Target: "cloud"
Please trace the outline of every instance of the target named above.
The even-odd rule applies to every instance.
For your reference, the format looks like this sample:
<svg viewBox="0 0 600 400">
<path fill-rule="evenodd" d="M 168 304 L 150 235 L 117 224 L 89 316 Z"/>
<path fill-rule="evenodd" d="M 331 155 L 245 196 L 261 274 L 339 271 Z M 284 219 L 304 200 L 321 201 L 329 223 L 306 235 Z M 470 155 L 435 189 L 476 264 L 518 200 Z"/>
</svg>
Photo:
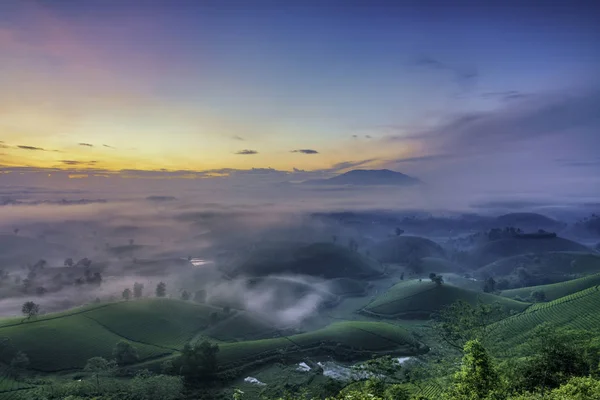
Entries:
<svg viewBox="0 0 600 400">
<path fill-rule="evenodd" d="M 239 151 L 234 154 L 241 155 L 253 155 L 258 154 L 258 152 L 254 150 L 246 149 Z"/>
<path fill-rule="evenodd" d="M 457 84 L 464 89 L 468 89 L 475 83 L 479 76 L 478 71 L 473 67 L 460 67 L 448 64 L 432 57 L 424 55 L 417 58 L 413 63 L 415 66 L 435 71 L 440 71 L 450 73 Z"/>
<path fill-rule="evenodd" d="M 231 139 L 239 141 L 243 141 L 246 140 L 242 137 L 237 135 L 235 135 L 231 137 L 233 138 Z"/>
<path fill-rule="evenodd" d="M 600 167 L 600 157 L 589 159 L 557 159 L 555 160 L 559 165 L 567 167 Z"/>
<path fill-rule="evenodd" d="M 46 151 L 48 150 L 38 147 L 31 146 L 21 145 L 16 146 L 20 149 L 26 150 L 39 151 Z"/>
<path fill-rule="evenodd" d="M 85 143 L 78 143 L 79 146 L 91 147 L 95 147 L 94 146 L 93 144 Z"/>
<path fill-rule="evenodd" d="M 417 156 L 404 158 L 396 159 L 391 162 L 395 163 L 412 163 L 427 162 L 432 161 L 445 160 L 455 158 L 455 156 L 448 154 L 434 154 L 430 155 Z"/>
<path fill-rule="evenodd" d="M 530 95 L 528 94 L 514 90 L 509 91 L 491 92 L 482 93 L 481 97 L 487 99 L 497 99 L 506 102 L 514 100 L 520 100 Z"/>
<path fill-rule="evenodd" d="M 67 160 L 60 160 L 60 162 L 66 165 L 92 165 L 97 163 L 98 162 L 93 160 L 91 161 L 85 161 Z"/>
<path fill-rule="evenodd" d="M 519 143 L 534 140 L 539 141 L 538 147 L 542 145 L 542 139 L 560 139 L 571 147 L 585 142 L 584 148 L 600 144 L 600 137 L 597 132 L 600 128 L 600 115 L 597 108 L 600 103 L 600 88 L 583 92 L 548 94 L 527 97 L 506 103 L 502 107 L 489 111 L 458 114 L 454 115 L 432 128 L 417 130 L 411 133 L 400 135 L 391 135 L 385 138 L 386 141 L 398 141 L 411 140 L 419 142 L 430 154 L 470 155 L 495 153 L 505 149 L 521 150 Z"/>
<path fill-rule="evenodd" d="M 104 144 L 101 146 L 108 148 L 115 149 L 115 147 L 105 144 Z"/>
<path fill-rule="evenodd" d="M 294 153 L 311 154 L 318 154 L 319 152 L 315 150 L 311 149 L 298 149 L 296 150 L 290 151 Z"/>
<path fill-rule="evenodd" d="M 365 135 L 365 138 L 368 139 L 372 139 L 372 136 L 370 135 Z"/>
</svg>

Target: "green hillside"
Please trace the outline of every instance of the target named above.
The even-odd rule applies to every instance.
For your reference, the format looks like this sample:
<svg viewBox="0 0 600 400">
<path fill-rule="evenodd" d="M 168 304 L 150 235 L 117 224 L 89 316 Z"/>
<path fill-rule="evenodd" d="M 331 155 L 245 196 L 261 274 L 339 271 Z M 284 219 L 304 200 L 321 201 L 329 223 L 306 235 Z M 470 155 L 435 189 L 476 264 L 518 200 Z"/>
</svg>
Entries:
<svg viewBox="0 0 600 400">
<path fill-rule="evenodd" d="M 0 326 L 0 338 L 9 338 L 13 351 L 23 351 L 29 356 L 31 369 L 48 372 L 83 368 L 88 359 L 95 356 L 100 356 L 110 359 L 115 344 L 122 340 L 129 341 L 137 348 L 141 361 L 171 354 L 183 347 L 185 343 L 209 328 L 215 330 L 218 325 L 227 322 L 230 317 L 226 317 L 216 308 L 184 301 L 165 299 L 143 299 L 143 300 L 105 304 L 76 309 L 66 312 L 46 315 L 24 322 L 20 319 L 12 318 L 3 320 Z M 209 319 L 212 313 L 218 314 L 218 320 L 210 326 Z M 247 316 L 243 325 L 254 329 L 249 321 L 253 317 Z M 246 332 L 242 326 L 236 330 L 241 334 Z"/>
<path fill-rule="evenodd" d="M 533 329 L 542 324 L 547 323 L 556 329 L 564 327 L 600 333 L 600 290 L 598 285 L 593 287 L 546 303 L 540 303 L 532 306 L 522 313 L 505 319 L 494 325 L 492 333 L 493 337 L 501 346 L 508 348 L 525 342 Z"/>
<path fill-rule="evenodd" d="M 409 356 L 426 352 L 427 348 L 416 340 L 412 336 L 405 328 L 381 322 L 347 321 L 333 324 L 325 328 L 311 332 L 299 334 L 287 337 L 224 344 L 220 345 L 219 359 L 225 367 L 229 365 L 238 365 L 261 359 L 278 356 L 283 351 L 290 353 L 299 352 L 309 352 L 322 355 L 329 354 L 341 356 L 350 353 L 355 357 L 362 355 L 367 356 L 375 352 L 392 352 L 396 354 Z"/>
<path fill-rule="evenodd" d="M 344 277 L 362 279 L 376 277 L 382 274 L 382 270 L 377 262 L 345 247 L 329 243 L 315 243 L 308 245 L 303 245 L 263 248 L 255 250 L 239 265 L 231 270 L 227 271 L 230 275 L 263 276 L 274 274 L 299 274 L 308 275 L 330 279 Z"/>
<path fill-rule="evenodd" d="M 522 282 L 524 277 L 519 275 L 523 275 L 523 270 L 529 276 L 528 281 L 542 284 L 558 282 L 600 272 L 600 254 L 576 252 L 549 252 L 541 254 L 525 254 L 506 258 L 496 261 L 481 268 L 476 271 L 476 275 L 482 278 L 491 276 L 498 281 L 500 278 L 504 278 L 512 282 L 511 287 L 532 286 L 532 283 Z"/>
<path fill-rule="evenodd" d="M 566 239 L 558 237 L 548 238 L 524 238 L 515 237 L 491 241 L 476 247 L 471 253 L 471 258 L 475 264 L 482 266 L 496 261 L 505 258 L 523 254 L 535 253 L 558 252 L 591 252 L 591 249 L 579 243 Z"/>
<path fill-rule="evenodd" d="M 580 278 L 559 283 L 514 289 L 502 291 L 499 295 L 509 298 L 514 298 L 518 297 L 524 299 L 530 296 L 533 291 L 543 292 L 547 301 L 552 301 L 598 285 L 600 285 L 600 273 Z"/>
<path fill-rule="evenodd" d="M 408 263 L 411 259 L 429 257 L 433 257 L 444 258 L 444 251 L 440 245 L 428 239 L 416 236 L 396 236 L 385 240 L 374 245 L 370 250 L 373 257 L 385 263 Z"/>
<path fill-rule="evenodd" d="M 385 318 L 408 318 L 427 319 L 435 312 L 459 300 L 474 304 L 480 301 L 491 304 L 497 302 L 508 310 L 523 311 L 529 304 L 508 299 L 490 294 L 464 289 L 448 284 L 438 285 L 430 281 L 409 280 L 400 282 L 378 297 L 364 308 L 363 312 Z"/>
</svg>

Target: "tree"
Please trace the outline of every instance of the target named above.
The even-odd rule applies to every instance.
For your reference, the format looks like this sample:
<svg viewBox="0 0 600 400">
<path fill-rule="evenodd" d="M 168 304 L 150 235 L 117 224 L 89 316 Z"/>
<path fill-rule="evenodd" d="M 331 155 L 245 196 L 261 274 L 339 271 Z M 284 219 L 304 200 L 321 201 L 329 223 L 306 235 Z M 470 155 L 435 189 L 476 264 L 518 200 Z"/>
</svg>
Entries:
<svg viewBox="0 0 600 400">
<path fill-rule="evenodd" d="M 132 246 L 134 245 L 134 239 L 129 239 L 129 245 Z"/>
<path fill-rule="evenodd" d="M 72 267 L 74 264 L 74 262 L 72 258 L 66 258 L 64 262 L 64 266 L 68 267 Z"/>
<path fill-rule="evenodd" d="M 136 348 L 128 342 L 124 341 L 119 341 L 113 350 L 113 356 L 118 366 L 123 366 L 129 364 L 135 363 L 139 358 Z"/>
<path fill-rule="evenodd" d="M 441 275 L 437 275 L 434 273 L 430 273 L 429 277 L 432 282 L 436 283 L 436 285 L 440 286 L 443 282 L 443 278 Z"/>
<path fill-rule="evenodd" d="M 206 290 L 199 290 L 195 292 L 194 297 L 194 301 L 198 303 L 205 303 L 207 295 Z"/>
<path fill-rule="evenodd" d="M 216 324 L 219 320 L 219 314 L 216 312 L 212 312 L 209 316 L 209 323 L 212 325 Z"/>
<path fill-rule="evenodd" d="M 402 235 L 405 231 L 397 227 L 396 229 L 395 227 L 395 232 L 396 236 L 398 236 Z"/>
<path fill-rule="evenodd" d="M 338 238 L 337 235 L 332 235 L 332 240 L 334 244 L 336 243 Z"/>
<path fill-rule="evenodd" d="M 531 355 L 518 369 L 516 375 L 519 380 L 515 385 L 522 390 L 534 391 L 540 389 L 544 393 L 547 389 L 556 388 L 567 381 L 571 377 L 588 375 L 590 371 L 590 362 L 594 363 L 597 368 L 598 362 L 597 356 L 594 360 L 586 359 L 586 347 L 583 338 L 574 334 L 558 331 L 547 325 L 541 325 L 531 335 L 532 339 L 526 344 Z"/>
<path fill-rule="evenodd" d="M 47 289 L 42 286 L 40 286 L 36 288 L 36 293 L 39 297 L 40 296 L 44 295 L 47 291 Z"/>
<path fill-rule="evenodd" d="M 453 400 L 482 400 L 486 399 L 488 395 L 498 388 L 500 384 L 499 377 L 485 349 L 479 340 L 469 340 L 464 347 L 464 354 L 461 368 L 454 376 L 454 383 L 449 392 L 449 397 Z"/>
<path fill-rule="evenodd" d="M 231 311 L 231 309 L 229 305 L 226 305 L 223 309 L 223 313 L 226 315 L 228 315 Z"/>
<path fill-rule="evenodd" d="M 132 293 L 130 289 L 128 288 L 126 288 L 122 293 L 122 298 L 128 301 L 129 300 L 130 300 Z"/>
<path fill-rule="evenodd" d="M 464 301 L 460 300 L 444 308 L 438 313 L 434 315 L 434 329 L 441 339 L 454 348 L 462 351 L 467 341 L 477 339 L 484 343 L 487 338 L 491 324 L 505 317 L 506 313 L 499 304 L 485 304 L 480 302 L 474 306 Z"/>
<path fill-rule="evenodd" d="M 532 291 L 530 298 L 533 302 L 539 303 L 537 302 L 546 302 L 547 300 L 545 292 L 542 290 L 541 290 Z"/>
<path fill-rule="evenodd" d="M 96 379 L 97 390 L 100 392 L 100 388 L 99 375 L 110 375 L 116 370 L 116 365 L 114 361 L 108 361 L 101 357 L 93 357 L 88 360 L 84 368 L 84 371 L 91 372 Z"/>
<path fill-rule="evenodd" d="M 135 298 L 140 298 L 142 297 L 142 293 L 144 286 L 143 284 L 136 282 L 135 281 L 133 288 L 134 299 Z"/>
<path fill-rule="evenodd" d="M 199 344 L 191 345 L 189 343 L 184 346 L 181 356 L 174 362 L 174 367 L 184 378 L 187 382 L 192 384 L 204 381 L 209 381 L 213 379 L 218 369 L 217 356 L 219 349 L 218 345 L 209 343 L 208 341 L 204 341 Z"/>
<path fill-rule="evenodd" d="M 157 297 L 165 297 L 166 293 L 166 285 L 164 282 L 160 282 L 157 286 L 155 292 Z"/>
<path fill-rule="evenodd" d="M 400 280 L 404 280 L 404 272 L 402 272 L 400 276 Z"/>
<path fill-rule="evenodd" d="M 23 304 L 22 308 L 22 312 L 26 317 L 26 319 L 29 319 L 35 316 L 39 313 L 39 305 L 35 303 L 32 301 L 28 301 Z"/>
<path fill-rule="evenodd" d="M 15 235 L 19 235 L 18 234 L 20 230 L 19 228 L 15 228 L 13 231 Z"/>
<path fill-rule="evenodd" d="M 496 281 L 491 277 L 489 277 L 489 278 L 485 280 L 483 290 L 486 293 L 494 293 L 496 290 Z"/>
<path fill-rule="evenodd" d="M 190 294 L 187 290 L 183 290 L 181 293 L 181 299 L 185 301 L 189 300 L 191 295 Z"/>
</svg>

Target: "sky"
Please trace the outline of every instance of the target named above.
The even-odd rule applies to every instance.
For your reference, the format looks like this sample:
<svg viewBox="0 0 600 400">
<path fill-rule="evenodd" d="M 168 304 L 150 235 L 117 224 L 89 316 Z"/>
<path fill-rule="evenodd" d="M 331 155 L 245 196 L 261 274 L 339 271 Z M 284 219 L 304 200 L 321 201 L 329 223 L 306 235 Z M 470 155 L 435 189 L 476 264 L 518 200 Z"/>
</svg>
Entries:
<svg viewBox="0 0 600 400">
<path fill-rule="evenodd" d="M 434 182 L 494 182 L 509 190 L 516 180 L 522 184 L 591 185 L 600 173 L 600 9 L 593 1 L 391 1 L 127 0 L 8 0 L 0 2 L 0 173 L 0 185 L 9 173 L 52 175 L 64 171 L 70 177 L 107 176 L 113 174 L 210 178 L 259 171 L 292 179 L 339 173 L 354 168 L 390 168 Z"/>
</svg>

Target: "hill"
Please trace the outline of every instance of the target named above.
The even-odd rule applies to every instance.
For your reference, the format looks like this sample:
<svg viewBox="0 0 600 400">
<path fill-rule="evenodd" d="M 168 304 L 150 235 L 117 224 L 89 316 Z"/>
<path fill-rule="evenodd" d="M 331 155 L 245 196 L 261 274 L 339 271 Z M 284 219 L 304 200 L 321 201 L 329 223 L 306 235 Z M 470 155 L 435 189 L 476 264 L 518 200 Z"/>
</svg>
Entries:
<svg viewBox="0 0 600 400">
<path fill-rule="evenodd" d="M 558 283 L 545 285 L 534 286 L 502 291 L 500 294 L 501 296 L 514 299 L 518 298 L 523 299 L 530 297 L 533 292 L 544 292 L 545 301 L 552 301 L 592 287 L 600 285 L 600 273 L 576 279 Z"/>
<path fill-rule="evenodd" d="M 508 282 L 507 288 L 514 288 L 554 283 L 600 272 L 600 254 L 576 252 L 548 252 L 540 254 L 524 254 L 506 258 L 496 261 L 477 270 L 475 274 L 481 278 L 492 277 L 497 281 L 504 280 Z"/>
<path fill-rule="evenodd" d="M 134 301 L 103 304 L 74 309 L 67 312 L 46 315 L 24 322 L 19 318 L 11 318 L 0 321 L 0 337 L 10 339 L 12 352 L 23 351 L 30 358 L 30 369 L 46 372 L 56 372 L 83 368 L 88 359 L 95 356 L 100 356 L 110 359 L 115 344 L 122 340 L 127 341 L 136 347 L 141 361 L 149 360 L 171 354 L 182 348 L 185 343 L 206 330 L 214 328 L 237 315 L 225 316 L 220 309 L 209 306 L 176 300 L 154 298 Z M 252 325 L 259 326 L 267 335 L 264 323 L 260 321 L 249 323 L 253 318 L 249 315 L 245 315 L 246 321 L 255 338 L 257 329 Z M 236 333 L 242 335 L 245 331 L 245 327 L 238 327 Z M 0 358 L 6 362 L 4 358 L 9 356 L 11 352 L 4 352 Z"/>
<path fill-rule="evenodd" d="M 498 301 L 506 310 L 523 311 L 529 304 L 508 299 L 495 295 L 464 289 L 448 284 L 438 285 L 430 281 L 409 280 L 400 282 L 378 297 L 364 308 L 362 312 L 384 318 L 427 319 L 434 313 L 455 302 L 461 300 L 475 305 L 478 301 L 490 304 Z"/>
<path fill-rule="evenodd" d="M 540 303 L 532 306 L 524 312 L 500 321 L 493 326 L 492 337 L 499 347 L 504 350 L 513 348 L 518 345 L 526 342 L 534 328 L 542 324 L 549 324 L 555 329 L 564 328 L 577 329 L 590 332 L 600 333 L 600 311 L 598 307 L 600 303 L 600 291 L 598 285 L 594 287 L 560 298 L 548 303 Z"/>
<path fill-rule="evenodd" d="M 346 359 L 367 358 L 375 353 L 390 352 L 400 355 L 409 356 L 425 353 L 428 349 L 414 338 L 407 330 L 399 326 L 381 322 L 347 321 L 332 324 L 325 328 L 310 332 L 285 337 L 225 344 L 220 345 L 219 360 L 225 368 L 239 366 L 253 361 L 270 359 L 279 360 L 283 352 L 289 355 L 296 353 L 298 354 L 331 355 L 341 360 Z"/>
<path fill-rule="evenodd" d="M 516 213 L 510 213 L 497 217 L 495 220 L 497 227 L 512 227 L 519 228 L 526 231 L 536 231 L 540 229 L 552 231 L 564 227 L 564 224 L 561 222 L 541 214 L 535 213 L 520 212 Z"/>
<path fill-rule="evenodd" d="M 331 279 L 345 277 L 357 279 L 367 279 L 376 277 L 382 274 L 382 268 L 377 262 L 345 247 L 336 245 L 332 243 L 316 243 L 308 245 L 287 245 L 258 249 L 254 251 L 242 262 L 226 272 L 232 276 L 242 275 L 255 277 L 276 274 L 299 274 Z"/>
<path fill-rule="evenodd" d="M 521 254 L 534 253 L 541 253 L 562 251 L 581 252 L 589 252 L 593 250 L 583 245 L 573 241 L 559 237 L 549 238 L 541 238 L 513 237 L 493 241 L 485 243 L 475 248 L 471 253 L 471 258 L 476 265 L 482 266 L 504 258 Z"/>
<path fill-rule="evenodd" d="M 397 172 L 386 169 L 381 170 L 353 170 L 328 179 L 311 180 L 304 182 L 309 184 L 324 185 L 383 185 L 406 186 L 416 185 L 422 183 L 419 179 Z"/>
<path fill-rule="evenodd" d="M 425 257 L 431 257 L 444 258 L 444 251 L 440 245 L 428 239 L 416 236 L 396 236 L 387 239 L 374 245 L 370 250 L 373 257 L 382 262 L 389 263 L 407 263 L 414 259 L 421 259 Z"/>
</svg>

